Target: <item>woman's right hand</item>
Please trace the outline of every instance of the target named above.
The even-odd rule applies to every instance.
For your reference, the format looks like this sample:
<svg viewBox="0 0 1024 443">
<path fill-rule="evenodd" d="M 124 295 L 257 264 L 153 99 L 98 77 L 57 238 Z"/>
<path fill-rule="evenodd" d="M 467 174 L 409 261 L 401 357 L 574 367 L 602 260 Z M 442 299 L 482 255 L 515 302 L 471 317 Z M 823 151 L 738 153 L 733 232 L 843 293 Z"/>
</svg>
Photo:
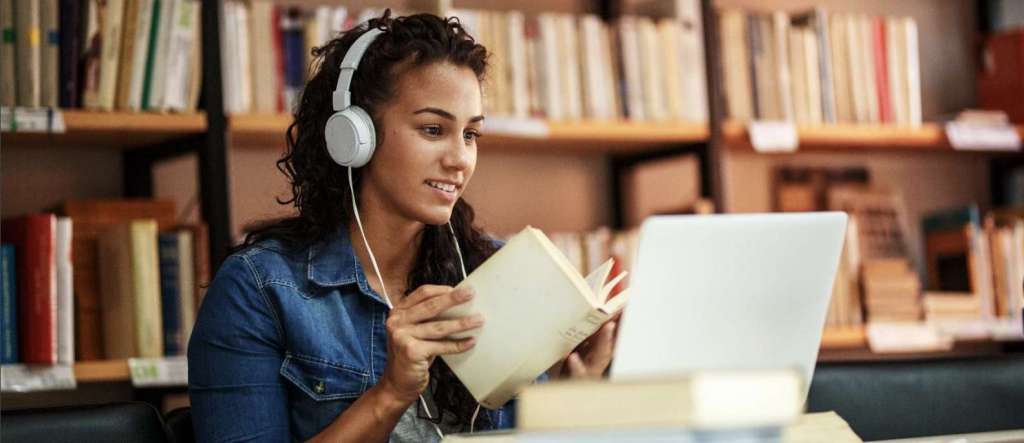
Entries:
<svg viewBox="0 0 1024 443">
<path fill-rule="evenodd" d="M 386 321 L 388 344 L 387 364 L 380 383 L 401 401 L 407 403 L 414 402 L 429 384 L 429 369 L 436 356 L 462 353 L 472 348 L 475 343 L 475 338 L 448 339 L 453 334 L 478 328 L 483 325 L 483 319 L 477 315 L 440 320 L 438 316 L 452 307 L 468 302 L 474 295 L 470 288 L 455 289 L 449 286 L 423 285 L 394 305 Z"/>
</svg>

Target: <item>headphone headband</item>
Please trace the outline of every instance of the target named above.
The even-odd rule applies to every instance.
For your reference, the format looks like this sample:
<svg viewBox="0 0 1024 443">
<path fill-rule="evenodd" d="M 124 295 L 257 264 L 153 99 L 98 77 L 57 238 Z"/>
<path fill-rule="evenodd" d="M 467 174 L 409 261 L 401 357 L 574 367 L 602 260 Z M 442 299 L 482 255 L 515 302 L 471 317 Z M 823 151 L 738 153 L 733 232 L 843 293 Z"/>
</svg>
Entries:
<svg viewBox="0 0 1024 443">
<path fill-rule="evenodd" d="M 351 104 L 351 97 L 349 89 L 352 78 L 365 52 L 372 43 L 384 30 L 377 28 L 370 28 L 361 35 L 357 39 L 347 51 L 342 61 L 337 85 L 332 97 L 332 102 L 334 111 L 339 111 L 348 108 Z"/>
</svg>

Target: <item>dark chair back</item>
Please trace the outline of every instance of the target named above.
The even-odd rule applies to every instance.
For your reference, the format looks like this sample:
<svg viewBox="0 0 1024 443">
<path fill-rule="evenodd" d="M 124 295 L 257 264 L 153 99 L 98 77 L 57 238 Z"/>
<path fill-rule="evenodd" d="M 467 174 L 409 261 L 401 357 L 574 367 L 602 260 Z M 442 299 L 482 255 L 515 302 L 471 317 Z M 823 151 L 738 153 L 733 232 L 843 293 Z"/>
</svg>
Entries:
<svg viewBox="0 0 1024 443">
<path fill-rule="evenodd" d="M 808 399 L 808 410 L 812 412 L 834 410 L 850 424 L 852 428 L 864 441 L 1005 430 L 1024 428 L 1024 355 L 1012 355 L 993 358 L 863 363 L 821 364 L 816 368 Z"/>
<path fill-rule="evenodd" d="M 5 411 L 0 417 L 0 443 L 36 443 L 43 442 L 62 443 L 99 442 L 124 443 L 166 443 L 167 439 L 162 418 L 157 410 L 149 404 L 140 402 L 128 402 L 94 406 L 84 406 Z"/>
<path fill-rule="evenodd" d="M 192 443 L 196 441 L 189 407 L 183 407 L 171 411 L 166 415 L 164 420 L 168 433 L 170 443 Z"/>
</svg>

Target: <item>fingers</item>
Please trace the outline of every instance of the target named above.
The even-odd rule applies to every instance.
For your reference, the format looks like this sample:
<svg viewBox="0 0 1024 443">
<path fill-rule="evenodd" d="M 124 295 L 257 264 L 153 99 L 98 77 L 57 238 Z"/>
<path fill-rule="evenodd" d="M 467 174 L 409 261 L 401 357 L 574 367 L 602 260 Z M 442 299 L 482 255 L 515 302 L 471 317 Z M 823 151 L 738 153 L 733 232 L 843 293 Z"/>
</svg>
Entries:
<svg viewBox="0 0 1024 443">
<path fill-rule="evenodd" d="M 458 288 L 441 295 L 429 296 L 414 305 L 408 305 L 403 314 L 403 317 L 406 323 L 417 323 L 434 318 L 440 314 L 453 307 L 467 302 L 472 299 L 474 295 L 472 289 L 468 288 Z"/>
<path fill-rule="evenodd" d="M 588 376 L 588 370 L 578 353 L 574 352 L 569 355 L 565 362 L 565 366 L 569 368 L 569 375 L 573 378 L 580 378 Z"/>
<path fill-rule="evenodd" d="M 459 340 L 427 341 L 421 341 L 422 351 L 431 356 L 458 354 L 470 350 L 475 346 L 476 342 L 475 338 L 470 337 L 465 339 Z"/>
<path fill-rule="evenodd" d="M 411 335 L 419 339 L 428 340 L 436 340 L 448 337 L 453 334 L 478 328 L 483 325 L 483 318 L 479 315 L 473 315 L 454 319 L 420 323 L 411 328 Z"/>
<path fill-rule="evenodd" d="M 601 374 L 607 367 L 610 363 L 612 357 L 614 345 L 614 334 L 616 322 L 609 322 L 602 327 L 600 331 L 596 334 L 595 340 L 587 351 L 585 361 L 591 373 L 596 374 Z"/>
<path fill-rule="evenodd" d="M 403 307 L 410 307 L 416 305 L 429 298 L 445 294 L 451 291 L 453 288 L 449 286 L 437 285 L 422 285 L 398 303 Z"/>
</svg>

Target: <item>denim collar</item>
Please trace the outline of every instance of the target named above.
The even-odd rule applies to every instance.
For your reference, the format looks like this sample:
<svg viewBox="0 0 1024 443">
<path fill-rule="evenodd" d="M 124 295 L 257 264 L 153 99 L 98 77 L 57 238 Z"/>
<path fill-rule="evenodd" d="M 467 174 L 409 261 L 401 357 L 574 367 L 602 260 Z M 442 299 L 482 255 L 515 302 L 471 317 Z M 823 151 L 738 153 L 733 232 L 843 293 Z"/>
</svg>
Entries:
<svg viewBox="0 0 1024 443">
<path fill-rule="evenodd" d="M 309 247 L 307 273 L 307 278 L 315 284 L 324 287 L 337 287 L 356 283 L 361 293 L 381 303 L 386 304 L 381 296 L 369 286 L 367 279 L 359 260 L 354 251 L 346 226 L 342 224 L 339 228 L 323 239 Z"/>
</svg>

